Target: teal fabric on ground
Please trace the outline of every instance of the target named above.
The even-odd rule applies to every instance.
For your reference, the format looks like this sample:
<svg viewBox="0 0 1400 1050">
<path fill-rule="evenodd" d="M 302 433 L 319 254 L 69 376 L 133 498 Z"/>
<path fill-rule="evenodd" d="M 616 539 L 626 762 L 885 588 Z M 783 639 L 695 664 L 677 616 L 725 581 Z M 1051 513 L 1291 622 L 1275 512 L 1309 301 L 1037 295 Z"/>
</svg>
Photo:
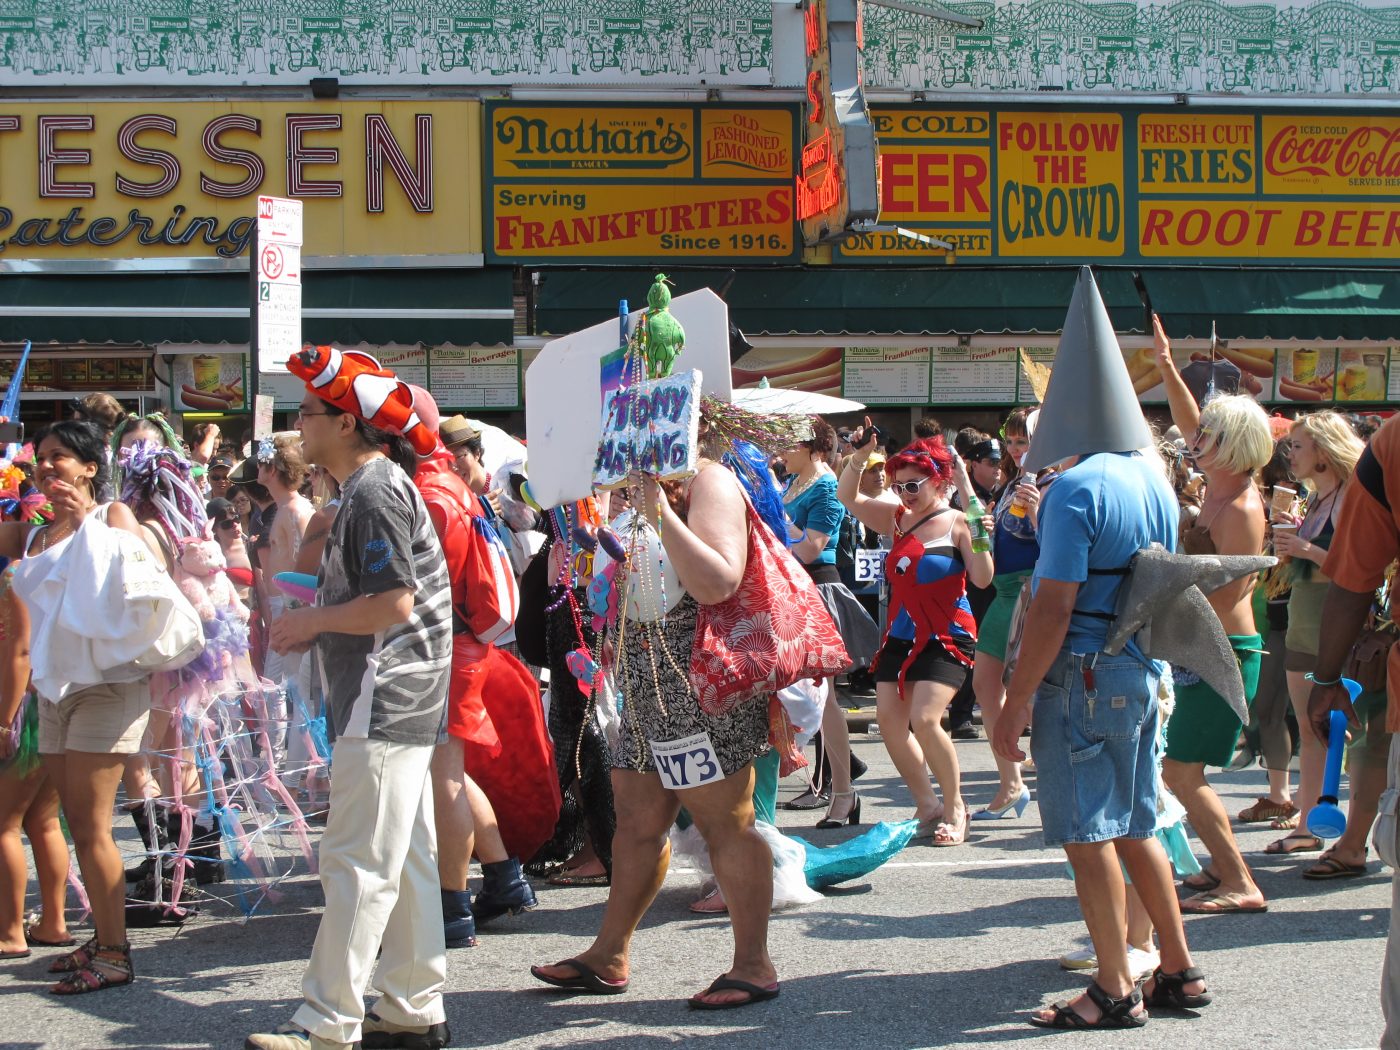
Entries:
<svg viewBox="0 0 1400 1050">
<path fill-rule="evenodd" d="M 753 800 L 756 819 L 776 826 L 776 808 L 779 779 L 780 756 L 776 748 L 770 748 L 768 752 L 753 762 L 755 777 Z M 687 810 L 683 806 L 677 816 L 676 825 L 683 830 L 691 826 L 693 820 Z"/>
<path fill-rule="evenodd" d="M 768 752 L 753 762 L 755 777 L 753 800 L 756 819 L 776 826 L 776 809 L 779 780 L 780 755 L 776 748 L 772 748 Z"/>
</svg>

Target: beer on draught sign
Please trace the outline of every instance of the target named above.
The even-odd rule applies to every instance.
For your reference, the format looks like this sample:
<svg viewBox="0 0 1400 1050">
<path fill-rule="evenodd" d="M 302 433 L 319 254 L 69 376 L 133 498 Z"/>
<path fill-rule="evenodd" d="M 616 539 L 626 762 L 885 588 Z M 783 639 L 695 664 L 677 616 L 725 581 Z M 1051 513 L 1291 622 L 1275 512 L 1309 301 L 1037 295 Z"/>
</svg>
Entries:
<svg viewBox="0 0 1400 1050">
<path fill-rule="evenodd" d="M 804 143 L 796 184 L 796 210 L 806 246 L 841 240 L 853 223 L 876 221 L 879 198 L 876 137 L 860 83 L 861 30 L 857 0 L 803 0 L 804 32 L 807 71 Z"/>
</svg>

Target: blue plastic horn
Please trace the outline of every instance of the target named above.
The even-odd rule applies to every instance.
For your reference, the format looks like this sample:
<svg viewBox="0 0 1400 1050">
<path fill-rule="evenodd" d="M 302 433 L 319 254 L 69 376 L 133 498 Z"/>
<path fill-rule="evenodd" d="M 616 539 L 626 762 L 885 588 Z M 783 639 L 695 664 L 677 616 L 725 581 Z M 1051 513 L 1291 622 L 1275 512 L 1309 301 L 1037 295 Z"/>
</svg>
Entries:
<svg viewBox="0 0 1400 1050">
<path fill-rule="evenodd" d="M 1307 824 L 1309 833 L 1321 839 L 1337 839 L 1345 832 L 1347 824 L 1346 816 L 1339 806 L 1340 777 L 1347 730 L 1347 718 L 1342 712 L 1334 710 L 1330 713 L 1329 738 L 1323 784 L 1323 793 L 1310 811 Z M 1363 690 L 1360 684 L 1352 680 L 1343 678 L 1340 683 L 1346 688 L 1353 704 Z"/>
</svg>

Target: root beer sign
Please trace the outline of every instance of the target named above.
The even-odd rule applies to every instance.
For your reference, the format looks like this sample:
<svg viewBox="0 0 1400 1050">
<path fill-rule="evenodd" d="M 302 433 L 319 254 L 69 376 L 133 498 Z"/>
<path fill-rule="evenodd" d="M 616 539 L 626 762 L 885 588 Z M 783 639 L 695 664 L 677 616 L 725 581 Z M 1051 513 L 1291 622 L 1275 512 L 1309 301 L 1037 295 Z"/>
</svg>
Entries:
<svg viewBox="0 0 1400 1050">
<path fill-rule="evenodd" d="M 487 104 L 487 256 L 496 263 L 543 263 L 585 259 L 614 262 L 794 261 L 797 251 L 794 197 L 795 108 L 775 105 L 736 107 L 673 105 L 638 107 L 589 103 L 532 106 L 502 101 Z"/>
<path fill-rule="evenodd" d="M 1296 261 L 1389 265 L 1400 252 L 1400 117 L 1379 114 L 1190 112 L 1147 109 L 1060 111 L 902 108 L 875 110 L 880 147 L 881 218 L 950 242 L 959 259 L 1024 263 L 1076 259 L 1133 262 L 1195 262 L 1216 259 L 1274 263 Z M 873 262 L 943 255 L 895 232 L 848 237 L 837 250 L 843 262 Z"/>
</svg>

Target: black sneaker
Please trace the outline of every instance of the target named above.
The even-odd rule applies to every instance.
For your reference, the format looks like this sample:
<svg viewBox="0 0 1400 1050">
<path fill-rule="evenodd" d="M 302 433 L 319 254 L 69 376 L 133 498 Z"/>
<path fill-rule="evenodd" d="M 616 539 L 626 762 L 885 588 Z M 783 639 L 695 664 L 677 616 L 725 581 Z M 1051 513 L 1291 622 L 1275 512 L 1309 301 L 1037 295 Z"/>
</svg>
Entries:
<svg viewBox="0 0 1400 1050">
<path fill-rule="evenodd" d="M 366 1014 L 362 1029 L 362 1039 L 360 1045 L 367 1050 L 440 1050 L 448 1045 L 451 1039 L 449 1028 L 445 1022 L 427 1026 L 404 1026 L 391 1023 L 370 1012 Z"/>
<path fill-rule="evenodd" d="M 975 740 L 980 739 L 980 732 L 976 725 L 969 721 L 950 728 L 950 737 L 955 740 Z"/>
</svg>

